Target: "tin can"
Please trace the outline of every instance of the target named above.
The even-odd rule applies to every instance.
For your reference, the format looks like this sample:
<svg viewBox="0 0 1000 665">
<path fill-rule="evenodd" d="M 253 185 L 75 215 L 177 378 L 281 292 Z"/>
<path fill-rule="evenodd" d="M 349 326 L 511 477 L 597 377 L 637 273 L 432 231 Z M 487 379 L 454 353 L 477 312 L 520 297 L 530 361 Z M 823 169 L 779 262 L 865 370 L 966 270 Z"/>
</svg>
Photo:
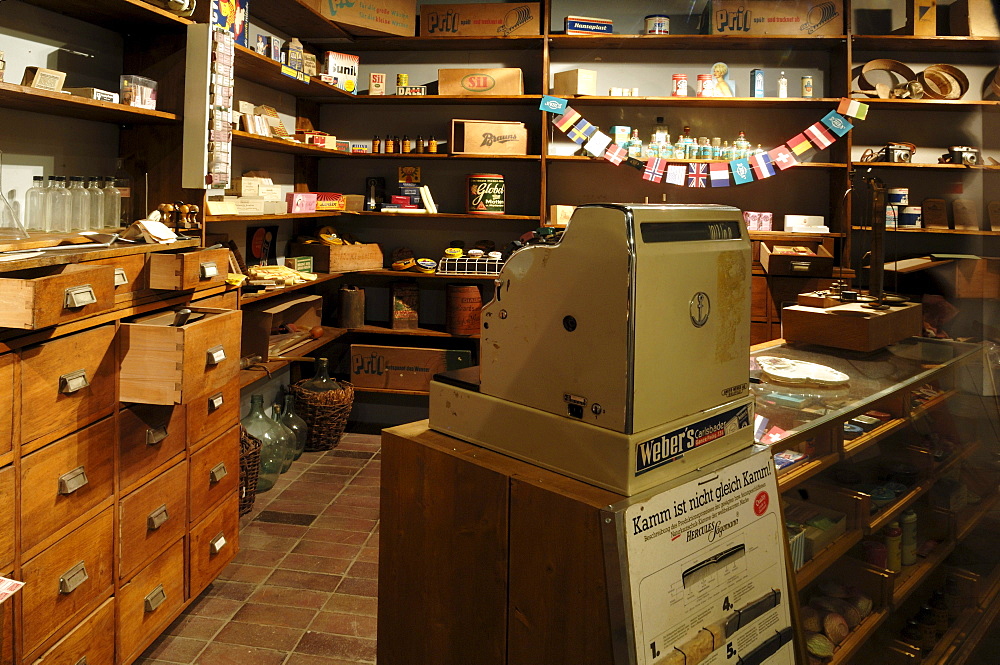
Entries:
<svg viewBox="0 0 1000 665">
<path fill-rule="evenodd" d="M 645 34 L 669 34 L 669 17 L 665 15 L 649 15 L 645 17 Z"/>
<path fill-rule="evenodd" d="M 764 69 L 751 69 L 751 78 L 750 82 L 751 96 L 755 98 L 764 98 Z"/>
<path fill-rule="evenodd" d="M 714 96 L 714 81 L 711 74 L 699 74 L 697 77 L 697 89 L 696 96 L 701 97 L 710 97 Z"/>
<path fill-rule="evenodd" d="M 813 76 L 801 76 L 801 96 L 804 98 L 813 98 Z"/>
<path fill-rule="evenodd" d="M 482 298 L 479 286 L 473 285 L 447 285 L 446 290 L 446 329 L 449 334 L 456 335 L 475 335 L 480 333 L 480 316 L 482 308 Z"/>
<path fill-rule="evenodd" d="M 687 74 L 672 74 L 672 96 L 688 96 L 687 87 Z"/>
<path fill-rule="evenodd" d="M 396 85 L 399 86 L 404 87 L 409 85 L 409 78 L 408 74 L 396 74 Z"/>
<path fill-rule="evenodd" d="M 479 214 L 505 214 L 505 187 L 503 175 L 498 174 L 467 174 L 467 203 L 466 208 L 468 213 Z"/>
</svg>

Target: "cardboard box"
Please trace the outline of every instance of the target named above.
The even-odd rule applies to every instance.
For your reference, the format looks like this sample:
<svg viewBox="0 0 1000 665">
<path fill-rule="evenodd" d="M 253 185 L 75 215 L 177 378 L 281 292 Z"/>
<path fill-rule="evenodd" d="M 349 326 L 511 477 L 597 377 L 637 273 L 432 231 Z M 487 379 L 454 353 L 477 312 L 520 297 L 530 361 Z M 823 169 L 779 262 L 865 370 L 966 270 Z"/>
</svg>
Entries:
<svg viewBox="0 0 1000 665">
<path fill-rule="evenodd" d="M 323 297 L 319 295 L 311 295 L 301 296 L 289 295 L 281 296 L 256 303 L 251 302 L 241 307 L 243 318 L 241 349 L 241 356 L 259 355 L 266 360 L 271 339 L 271 331 L 276 330 L 281 326 L 290 324 L 307 331 L 322 324 L 322 309 Z"/>
<path fill-rule="evenodd" d="M 287 213 L 299 213 L 316 212 L 316 203 L 317 197 L 316 193 L 304 192 L 292 192 L 286 194 Z"/>
<path fill-rule="evenodd" d="M 555 73 L 553 79 L 552 94 L 558 96 L 587 95 L 597 95 L 597 74 L 596 70 L 580 69 L 573 69 L 568 71 Z"/>
<path fill-rule="evenodd" d="M 357 387 L 421 391 L 426 391 L 433 376 L 437 373 L 472 366 L 472 352 L 467 350 L 434 349 L 351 344 L 350 381 Z"/>
<path fill-rule="evenodd" d="M 819 277 L 832 277 L 834 258 L 819 241 L 803 241 L 796 243 L 796 246 L 805 246 L 814 252 L 816 256 L 804 256 L 784 254 L 775 254 L 772 248 L 765 242 L 760 243 L 760 260 L 765 272 L 771 275 L 781 275 Z"/>
<path fill-rule="evenodd" d="M 916 36 L 937 36 L 937 0 L 906 0 L 907 24 L 907 34 L 912 34 Z"/>
<path fill-rule="evenodd" d="M 420 6 L 420 36 L 483 36 L 540 35 L 540 3 L 483 3 L 481 4 L 444 4 L 424 5 Z"/>
<path fill-rule="evenodd" d="M 452 154 L 484 154 L 527 155 L 527 130 L 523 123 L 514 121 L 493 121 L 452 119 L 450 145 Z"/>
<path fill-rule="evenodd" d="M 576 206 L 568 205 L 550 205 L 550 215 L 548 221 L 543 225 L 546 226 L 564 228 L 569 224 L 571 216 L 575 210 Z"/>
<path fill-rule="evenodd" d="M 285 257 L 284 266 L 300 272 L 311 273 L 313 272 L 313 260 L 311 256 L 300 256 L 296 257 Z"/>
<path fill-rule="evenodd" d="M 957 0 L 948 7 L 950 28 L 950 34 L 957 36 L 1000 37 L 1000 26 L 991 0 Z"/>
<path fill-rule="evenodd" d="M 21 85 L 51 92 L 61 92 L 66 75 L 64 72 L 38 67 L 26 67 L 22 78 Z"/>
<path fill-rule="evenodd" d="M 67 92 L 72 95 L 84 97 L 89 99 L 113 103 L 119 103 L 119 93 L 107 91 L 91 87 L 85 87 L 83 88 L 63 88 L 63 91 Z"/>
<path fill-rule="evenodd" d="M 438 69 L 439 89 L 439 95 L 456 95 L 460 96 L 483 95 L 523 95 L 523 78 L 521 68 L 451 69 Z"/>
<path fill-rule="evenodd" d="M 811 36 L 844 34 L 844 16 L 842 0 L 789 0 L 778 2 L 767 0 L 712 0 L 705 9 L 709 34 L 778 35 L 794 35 Z"/>
<path fill-rule="evenodd" d="M 613 23 L 612 19 L 576 16 L 567 16 L 564 20 L 565 35 L 613 34 Z"/>
<path fill-rule="evenodd" d="M 324 59 L 323 75 L 322 79 L 335 87 L 352 94 L 357 94 L 357 85 L 360 56 L 331 51 L 326 51 Z"/>
<path fill-rule="evenodd" d="M 345 210 L 352 211 L 364 211 L 364 202 L 365 196 L 356 194 L 345 194 L 344 197 L 346 203 Z"/>
<path fill-rule="evenodd" d="M 367 270 L 379 270 L 383 268 L 383 254 L 378 244 L 328 245 L 317 243 L 292 243 L 291 254 L 298 256 L 312 256 L 316 273 L 337 273 Z"/>
<path fill-rule="evenodd" d="M 403 36 L 414 36 L 416 21 L 416 0 L 387 0 L 356 2 L 345 2 L 341 0 L 306 0 L 305 4 L 317 11 L 323 16 L 336 23 L 351 35 L 366 36 L 394 35 Z"/>
<path fill-rule="evenodd" d="M 346 202 L 343 194 L 339 193 L 325 192 L 316 192 L 316 211 L 336 211 L 345 210 L 346 206 Z"/>
<path fill-rule="evenodd" d="M 805 559 L 810 560 L 831 543 L 846 532 L 846 514 L 817 504 L 790 499 L 784 499 L 784 520 L 803 525 L 805 536 Z"/>
</svg>

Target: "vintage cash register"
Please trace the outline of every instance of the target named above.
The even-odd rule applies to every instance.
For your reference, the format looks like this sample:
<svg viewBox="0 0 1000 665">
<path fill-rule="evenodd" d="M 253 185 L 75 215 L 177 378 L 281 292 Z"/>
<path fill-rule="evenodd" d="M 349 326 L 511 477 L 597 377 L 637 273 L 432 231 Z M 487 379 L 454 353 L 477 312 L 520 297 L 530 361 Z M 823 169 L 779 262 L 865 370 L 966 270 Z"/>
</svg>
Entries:
<svg viewBox="0 0 1000 665">
<path fill-rule="evenodd" d="M 430 385 L 430 428 L 513 456 L 628 496 L 684 474 L 752 444 L 753 401 L 749 389 L 751 251 L 741 211 L 727 206 L 594 204 L 577 207 L 559 244 L 526 246 L 509 257 L 496 280 L 494 298 L 481 312 L 481 366 L 435 376 Z"/>
</svg>

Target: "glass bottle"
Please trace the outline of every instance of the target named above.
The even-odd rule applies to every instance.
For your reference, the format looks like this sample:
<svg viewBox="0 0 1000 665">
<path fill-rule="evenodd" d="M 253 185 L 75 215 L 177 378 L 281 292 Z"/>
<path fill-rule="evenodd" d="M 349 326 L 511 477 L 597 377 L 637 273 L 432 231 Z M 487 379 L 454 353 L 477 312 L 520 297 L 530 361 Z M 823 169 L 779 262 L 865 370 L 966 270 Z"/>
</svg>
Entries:
<svg viewBox="0 0 1000 665">
<path fill-rule="evenodd" d="M 87 183 L 87 189 L 90 199 L 90 205 L 89 228 L 94 229 L 101 229 L 105 228 L 104 215 L 105 210 L 104 197 L 104 192 L 99 186 L 99 177 L 89 177 Z"/>
<path fill-rule="evenodd" d="M 388 154 L 395 152 L 395 146 L 391 135 L 387 135 L 385 141 L 385 153 Z"/>
<path fill-rule="evenodd" d="M 381 153 L 381 140 L 378 135 L 374 135 L 372 142 L 372 153 L 377 154 Z"/>
<path fill-rule="evenodd" d="M 65 178 L 61 176 L 49 176 L 50 184 L 46 197 L 46 230 L 53 233 L 65 233 L 70 231 L 70 193 L 65 187 Z"/>
<path fill-rule="evenodd" d="M 328 358 L 322 357 L 317 360 L 317 367 L 315 376 L 301 385 L 302 388 L 315 392 L 324 392 L 341 389 L 341 384 L 329 376 L 329 362 Z"/>
<path fill-rule="evenodd" d="M 633 129 L 627 148 L 628 157 L 641 158 L 642 154 L 642 142 L 638 134 L 638 129 Z"/>
<path fill-rule="evenodd" d="M 408 135 L 404 134 L 402 140 L 401 148 L 401 152 L 405 154 L 411 153 L 412 149 L 412 145 L 410 139 Z"/>
<path fill-rule="evenodd" d="M 656 119 L 656 124 L 654 128 L 654 140 L 656 143 L 661 145 L 666 143 L 670 143 L 669 127 L 665 123 L 665 118 L 659 115 Z"/>
<path fill-rule="evenodd" d="M 83 186 L 83 178 L 79 176 L 71 176 L 69 189 L 70 199 L 70 230 L 86 230 L 90 229 L 90 198 L 89 193 Z"/>
<path fill-rule="evenodd" d="M 280 432 L 275 423 L 265 414 L 263 404 L 263 395 L 254 393 L 251 397 L 251 409 L 249 414 L 240 421 L 249 434 L 261 442 L 260 461 L 256 491 L 260 493 L 272 489 L 277 480 L 284 461 L 285 451 L 281 445 Z"/>
<path fill-rule="evenodd" d="M 304 451 L 308 438 L 308 426 L 305 420 L 303 419 L 294 412 L 294 395 L 288 392 L 284 399 L 284 407 L 281 413 L 281 423 L 287 428 L 292 431 L 296 439 L 295 446 L 293 452 L 293 461 L 299 459 Z"/>
<path fill-rule="evenodd" d="M 117 183 L 113 177 L 107 176 L 104 181 L 104 186 L 102 190 L 104 194 L 104 212 L 103 221 L 105 228 L 117 228 L 122 226 L 121 193 L 117 186 Z"/>
<path fill-rule="evenodd" d="M 120 197 L 120 206 L 119 219 L 112 224 L 112 226 L 128 227 L 134 220 L 133 215 L 133 200 L 130 174 L 124 169 L 124 160 L 118 158 L 116 172 L 114 178 L 116 187 L 119 191 Z M 144 215 L 144 212 L 139 212 L 138 215 Z"/>
<path fill-rule="evenodd" d="M 417 135 L 415 143 L 415 152 L 422 155 L 425 151 L 425 145 L 421 135 Z"/>
<path fill-rule="evenodd" d="M 273 404 L 271 418 L 280 432 L 281 444 L 284 453 L 280 473 L 284 473 L 288 471 L 294 459 L 294 452 L 296 445 L 296 435 L 282 423 L 282 409 L 281 404 Z"/>
<path fill-rule="evenodd" d="M 659 143 L 657 139 L 657 135 L 654 131 L 650 137 L 650 139 L 647 143 L 643 152 L 643 157 L 647 159 L 650 158 L 654 158 L 659 156 Z"/>
<path fill-rule="evenodd" d="M 47 193 L 43 176 L 33 176 L 33 185 L 25 193 L 25 212 L 24 219 L 26 229 L 30 232 L 45 232 L 45 198 Z"/>
<path fill-rule="evenodd" d="M 887 569 L 893 572 L 900 572 L 902 568 L 901 559 L 901 539 L 902 531 L 897 522 L 893 521 L 886 528 L 883 533 L 885 543 L 887 550 Z"/>
<path fill-rule="evenodd" d="M 427 150 L 428 153 L 438 153 L 438 144 L 434 136 L 430 135 Z"/>
<path fill-rule="evenodd" d="M 730 145 L 728 141 L 723 141 L 723 144 L 721 152 L 721 158 L 724 160 L 730 160 L 735 159 L 734 154 L 734 149 Z"/>
<path fill-rule="evenodd" d="M 782 71 L 778 80 L 778 98 L 788 98 L 788 82 L 784 71 Z"/>
</svg>

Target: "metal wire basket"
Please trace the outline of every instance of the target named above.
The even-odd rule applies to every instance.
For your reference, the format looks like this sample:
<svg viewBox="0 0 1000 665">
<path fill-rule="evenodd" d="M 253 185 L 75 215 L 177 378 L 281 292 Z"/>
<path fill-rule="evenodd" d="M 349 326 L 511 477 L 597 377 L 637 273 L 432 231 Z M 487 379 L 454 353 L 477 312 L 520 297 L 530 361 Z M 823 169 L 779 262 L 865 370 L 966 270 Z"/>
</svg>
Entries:
<svg viewBox="0 0 1000 665">
<path fill-rule="evenodd" d="M 437 274 L 458 276 L 467 275 L 498 275 L 503 265 L 503 259 L 483 257 L 466 257 L 456 258 L 446 257 L 441 259 L 438 265 Z"/>
</svg>

